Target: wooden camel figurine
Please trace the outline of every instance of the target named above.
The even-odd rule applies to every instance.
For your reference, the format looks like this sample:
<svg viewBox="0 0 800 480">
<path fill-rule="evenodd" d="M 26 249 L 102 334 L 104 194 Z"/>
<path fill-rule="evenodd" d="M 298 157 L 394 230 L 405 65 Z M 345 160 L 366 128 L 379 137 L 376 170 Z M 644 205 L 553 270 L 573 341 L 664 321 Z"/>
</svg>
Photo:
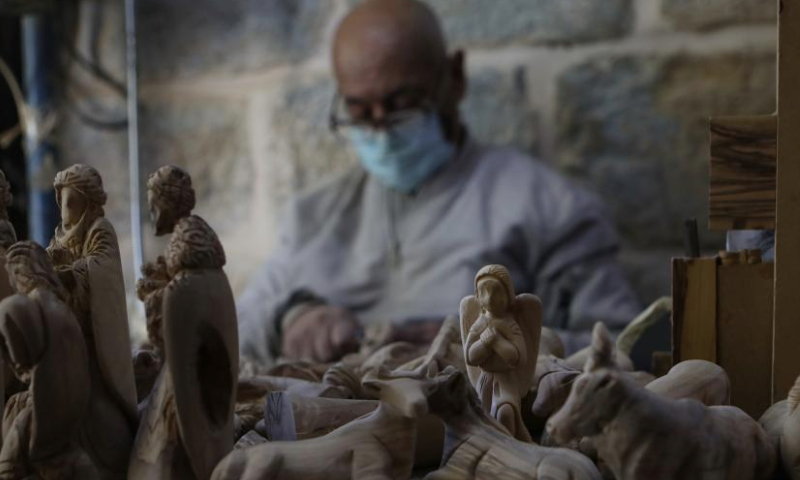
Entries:
<svg viewBox="0 0 800 480">
<path fill-rule="evenodd" d="M 568 449 L 542 447 L 534 444 L 520 441 L 508 435 L 500 424 L 486 413 L 463 373 L 449 366 L 432 380 L 428 400 L 430 411 L 440 417 L 445 423 L 446 432 L 445 449 L 441 468 L 427 476 L 426 480 L 504 479 L 551 480 L 599 480 L 601 475 L 591 460 L 577 452 Z"/>
<path fill-rule="evenodd" d="M 384 370 L 381 374 L 368 376 L 364 381 L 365 387 L 376 387 L 380 392 L 381 405 L 374 412 L 349 423 L 322 437 L 292 442 L 273 442 L 233 451 L 218 464 L 211 476 L 212 480 L 295 480 L 317 478 L 329 480 L 400 480 L 410 478 L 414 461 L 417 419 L 427 412 L 427 399 L 422 389 L 424 384 L 411 378 L 385 378 L 389 370 Z"/>
<path fill-rule="evenodd" d="M 547 431 L 562 445 L 578 437 L 589 436 L 594 440 L 600 458 L 610 469 L 618 480 L 648 479 L 757 480 L 771 478 L 776 466 L 774 446 L 761 426 L 738 408 L 729 406 L 706 406 L 694 399 L 672 400 L 637 386 L 634 381 L 613 365 L 613 346 L 608 332 L 602 324 L 596 324 L 593 334 L 593 350 L 581 376 L 575 382 L 566 403 L 548 422 Z"/>
</svg>

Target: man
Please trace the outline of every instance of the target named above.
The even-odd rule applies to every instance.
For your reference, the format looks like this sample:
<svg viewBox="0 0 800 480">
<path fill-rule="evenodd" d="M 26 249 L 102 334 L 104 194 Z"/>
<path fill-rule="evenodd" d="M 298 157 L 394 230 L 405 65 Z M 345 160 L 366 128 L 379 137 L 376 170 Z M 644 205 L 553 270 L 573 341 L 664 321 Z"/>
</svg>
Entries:
<svg viewBox="0 0 800 480">
<path fill-rule="evenodd" d="M 595 199 L 540 163 L 511 149 L 491 148 L 475 144 L 461 123 L 458 107 L 466 92 L 463 51 L 449 54 L 436 16 L 418 0 L 365 0 L 347 15 L 336 30 L 332 58 L 340 100 L 330 122 L 347 135 L 362 165 L 289 202 L 277 250 L 238 302 L 242 354 L 264 360 L 279 356 L 330 362 L 355 346 L 360 325 L 391 322 L 402 332 L 423 321 L 441 321 L 447 314 L 457 314 L 460 298 L 473 293 L 473 276 L 484 265 L 496 263 L 508 267 L 518 291 L 537 293 L 544 302 L 545 324 L 562 331 L 571 351 L 586 343 L 593 323 L 599 320 L 619 329 L 639 311 L 637 302 L 614 258 L 618 245 L 616 233 Z"/>
</svg>

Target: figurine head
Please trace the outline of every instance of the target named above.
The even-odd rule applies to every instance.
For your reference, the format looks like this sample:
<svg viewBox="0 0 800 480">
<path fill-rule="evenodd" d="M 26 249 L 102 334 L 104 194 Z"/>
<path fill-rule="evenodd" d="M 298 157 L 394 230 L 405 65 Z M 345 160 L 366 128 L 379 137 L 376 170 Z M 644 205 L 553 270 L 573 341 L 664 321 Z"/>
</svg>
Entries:
<svg viewBox="0 0 800 480">
<path fill-rule="evenodd" d="M 206 269 L 221 269 L 225 264 L 226 260 L 224 250 L 214 230 L 202 219 L 196 216 L 190 216 L 181 220 L 176 226 L 167 249 L 166 261 L 168 274 L 174 277 L 179 271 Z"/>
<path fill-rule="evenodd" d="M 20 241 L 11 246 L 6 253 L 6 267 L 11 285 L 18 293 L 26 295 L 38 288 L 48 290 L 54 293 L 63 301 L 66 297 L 65 291 L 54 270 L 51 259 L 43 247 L 32 241 Z"/>
<path fill-rule="evenodd" d="M 187 172 L 175 166 L 163 166 L 150 175 L 147 182 L 148 190 L 147 195 L 151 218 L 156 231 L 156 235 L 162 235 L 170 233 L 174 230 L 177 221 L 190 215 L 195 206 L 195 192 L 192 186 L 191 178 Z"/>
<path fill-rule="evenodd" d="M 475 277 L 475 295 L 483 310 L 494 315 L 501 315 L 505 313 L 513 302 L 515 298 L 515 294 L 512 281 L 509 273 L 507 269 L 500 265 L 490 265 L 481 269 Z"/>
<path fill-rule="evenodd" d="M 76 164 L 56 174 L 54 185 L 56 192 L 56 201 L 61 211 L 62 225 L 66 230 L 78 224 L 85 218 L 93 219 L 104 215 L 103 207 L 106 203 L 107 197 L 103 187 L 102 179 L 97 171 L 92 167 L 81 164 Z"/>
<path fill-rule="evenodd" d="M 614 361 L 614 345 L 608 332 L 604 325 L 598 322 L 594 327 L 592 342 L 592 352 L 584 367 L 584 372 L 574 382 L 568 398 L 561 409 L 551 417 L 547 424 L 548 433 L 560 444 L 566 444 L 575 439 L 599 434 L 603 429 L 617 414 L 624 403 L 629 381 L 617 368 Z"/>
</svg>

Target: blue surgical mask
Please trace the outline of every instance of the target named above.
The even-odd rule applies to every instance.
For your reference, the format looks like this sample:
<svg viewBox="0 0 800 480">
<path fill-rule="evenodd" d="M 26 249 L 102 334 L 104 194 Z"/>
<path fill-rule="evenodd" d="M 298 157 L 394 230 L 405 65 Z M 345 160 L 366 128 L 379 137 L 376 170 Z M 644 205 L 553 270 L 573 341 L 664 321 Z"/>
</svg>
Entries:
<svg viewBox="0 0 800 480">
<path fill-rule="evenodd" d="M 420 185 L 454 156 L 456 150 L 455 145 L 444 138 L 438 115 L 434 112 L 420 113 L 390 128 L 380 130 L 362 126 L 353 126 L 348 129 L 350 140 L 364 168 L 386 185 L 401 192 L 410 193 L 417 189 Z"/>
</svg>

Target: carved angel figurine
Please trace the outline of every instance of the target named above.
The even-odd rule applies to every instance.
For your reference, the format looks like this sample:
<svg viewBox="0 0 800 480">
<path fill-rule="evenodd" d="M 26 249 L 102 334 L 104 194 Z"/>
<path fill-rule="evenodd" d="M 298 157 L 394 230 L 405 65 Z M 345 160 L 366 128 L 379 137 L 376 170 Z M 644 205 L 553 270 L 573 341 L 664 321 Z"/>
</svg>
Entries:
<svg viewBox="0 0 800 480">
<path fill-rule="evenodd" d="M 490 265 L 481 269 L 475 277 L 475 295 L 466 297 L 461 302 L 460 309 L 461 331 L 464 347 L 464 355 L 470 380 L 487 412 L 496 419 L 517 439 L 530 442 L 531 438 L 522 420 L 520 406 L 521 399 L 530 389 L 537 361 L 541 330 L 542 303 L 536 296 L 529 294 L 515 295 L 510 275 L 505 267 L 498 265 Z"/>
<path fill-rule="evenodd" d="M 233 295 L 223 268 L 225 256 L 222 246 L 213 230 L 200 217 L 190 216 L 181 220 L 175 228 L 167 250 L 166 263 L 171 280 L 164 291 L 162 313 L 165 362 L 141 421 L 128 471 L 128 479 L 207 479 L 218 462 L 232 449 L 234 432 L 233 421 L 236 382 L 238 375 L 238 331 Z"/>
<path fill-rule="evenodd" d="M 68 301 L 82 329 L 89 353 L 89 365 L 92 383 L 88 419 L 94 423 L 83 431 L 93 448 L 87 451 L 105 475 L 123 478 L 133 440 L 137 401 L 134 378 L 128 325 L 126 300 L 118 242 L 114 228 L 104 216 L 103 206 L 106 200 L 101 177 L 95 169 L 86 165 L 76 164 L 57 174 L 54 184 L 62 219 L 47 250 L 51 257 L 57 273 L 68 293 Z"/>
<path fill-rule="evenodd" d="M 3 415 L 3 446 L 0 452 L 0 479 L 90 479 L 99 478 L 91 461 L 79 444 L 80 432 L 84 426 L 90 391 L 90 381 L 87 351 L 80 328 L 68 306 L 63 303 L 65 293 L 57 278 L 44 249 L 34 242 L 19 242 L 8 250 L 8 267 L 10 280 L 19 293 L 0 301 L 0 350 L 18 378 L 29 385 L 28 389 L 11 397 Z"/>
</svg>

